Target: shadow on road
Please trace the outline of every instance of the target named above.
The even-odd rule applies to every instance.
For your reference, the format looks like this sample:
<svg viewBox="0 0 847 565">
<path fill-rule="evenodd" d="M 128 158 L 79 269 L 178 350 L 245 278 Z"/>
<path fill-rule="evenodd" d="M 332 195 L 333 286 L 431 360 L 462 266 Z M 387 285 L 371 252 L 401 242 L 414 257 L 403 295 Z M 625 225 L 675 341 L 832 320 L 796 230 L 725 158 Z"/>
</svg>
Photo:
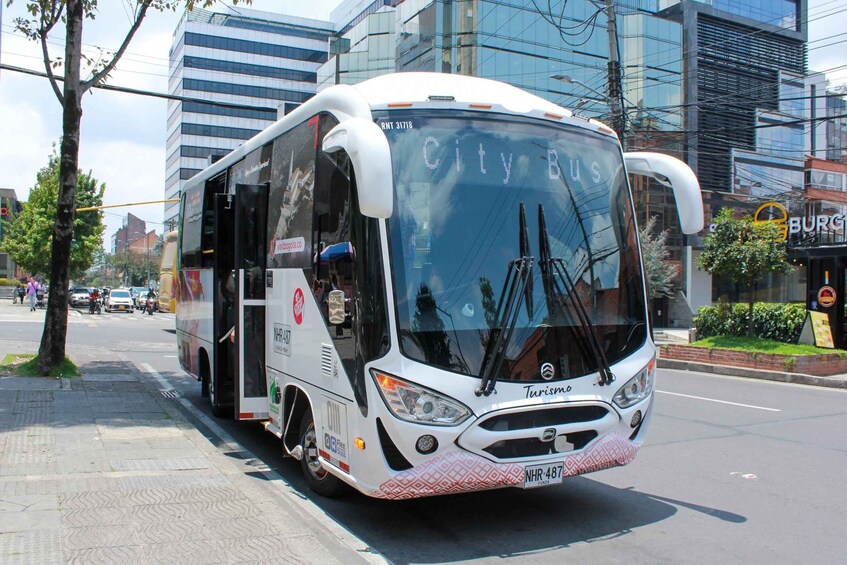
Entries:
<svg viewBox="0 0 847 565">
<path fill-rule="evenodd" d="M 278 439 L 262 430 L 258 425 L 214 419 L 260 460 L 282 476 L 287 483 L 320 507 L 337 522 L 394 563 L 434 563 L 533 555 L 577 544 L 626 536 L 634 530 L 673 517 L 680 507 L 699 512 L 725 522 L 737 524 L 747 522 L 745 517 L 722 510 L 636 491 L 632 488 L 617 488 L 603 483 L 595 478 L 577 477 L 566 479 L 562 486 L 535 490 L 507 489 L 404 501 L 388 501 L 370 498 L 353 491 L 339 499 L 328 499 L 312 494 L 303 480 L 298 462 L 283 457 Z M 195 393 L 184 393 L 190 400 L 208 414 L 205 400 Z M 214 443 L 225 449 L 205 426 L 195 421 L 198 429 Z"/>
<path fill-rule="evenodd" d="M 460 561 L 494 557 L 504 558 L 550 551 L 572 545 L 627 535 L 634 529 L 664 520 L 674 515 L 681 506 L 708 514 L 725 521 L 740 523 L 747 520 L 736 514 L 642 493 L 631 489 L 616 488 L 585 477 L 566 479 L 564 486 L 530 491 L 511 489 L 398 502 L 375 500 L 356 494 L 334 501 L 309 496 L 343 525 L 394 563 L 427 563 Z"/>
</svg>

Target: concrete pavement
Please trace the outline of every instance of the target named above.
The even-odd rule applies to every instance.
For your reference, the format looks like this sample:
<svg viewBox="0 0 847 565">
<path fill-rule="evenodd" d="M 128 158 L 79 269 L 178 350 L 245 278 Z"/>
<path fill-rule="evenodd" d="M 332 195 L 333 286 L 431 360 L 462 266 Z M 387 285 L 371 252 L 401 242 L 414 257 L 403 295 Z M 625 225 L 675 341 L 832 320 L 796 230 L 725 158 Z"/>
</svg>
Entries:
<svg viewBox="0 0 847 565">
<path fill-rule="evenodd" d="M 0 563 L 359 563 L 383 561 L 362 543 L 307 500 L 279 484 L 280 478 L 236 444 L 224 442 L 199 426 L 183 408 L 175 391 L 164 389 L 154 377 L 105 349 L 68 347 L 68 354 L 80 368 L 84 377 L 68 379 L 0 377 Z M 37 343 L 2 341 L 3 353 L 35 351 Z"/>
</svg>

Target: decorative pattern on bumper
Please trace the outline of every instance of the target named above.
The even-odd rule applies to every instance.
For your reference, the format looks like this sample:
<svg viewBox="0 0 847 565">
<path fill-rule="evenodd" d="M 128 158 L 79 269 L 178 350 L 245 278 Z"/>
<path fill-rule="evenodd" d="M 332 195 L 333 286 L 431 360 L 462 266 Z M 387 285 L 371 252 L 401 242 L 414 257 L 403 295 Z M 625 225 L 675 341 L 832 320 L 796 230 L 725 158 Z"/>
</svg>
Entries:
<svg viewBox="0 0 847 565">
<path fill-rule="evenodd" d="M 427 463 L 399 473 L 369 493 L 373 498 L 400 499 L 449 494 L 522 485 L 524 481 L 524 466 L 517 464 L 498 464 L 471 453 L 454 451 L 446 453 Z M 627 464 L 635 458 L 639 447 L 620 434 L 611 434 L 602 438 L 583 452 L 564 457 L 564 476 L 573 476 Z"/>
</svg>

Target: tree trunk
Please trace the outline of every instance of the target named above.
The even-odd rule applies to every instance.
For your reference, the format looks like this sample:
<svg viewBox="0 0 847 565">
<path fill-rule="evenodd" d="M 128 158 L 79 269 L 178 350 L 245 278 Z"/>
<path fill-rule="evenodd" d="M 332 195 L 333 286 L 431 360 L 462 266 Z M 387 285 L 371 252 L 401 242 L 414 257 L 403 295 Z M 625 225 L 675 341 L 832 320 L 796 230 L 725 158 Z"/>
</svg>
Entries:
<svg viewBox="0 0 847 565">
<path fill-rule="evenodd" d="M 50 267 L 50 285 L 45 323 L 38 355 L 38 370 L 46 375 L 51 368 L 64 361 L 67 330 L 68 310 L 69 267 L 73 236 L 73 224 L 75 212 L 80 130 L 82 116 L 80 74 L 83 19 L 83 0 L 68 0 L 66 6 L 66 22 L 65 77 L 63 89 L 63 133 L 60 148 L 59 192 L 56 221 L 53 233 Z"/>
</svg>

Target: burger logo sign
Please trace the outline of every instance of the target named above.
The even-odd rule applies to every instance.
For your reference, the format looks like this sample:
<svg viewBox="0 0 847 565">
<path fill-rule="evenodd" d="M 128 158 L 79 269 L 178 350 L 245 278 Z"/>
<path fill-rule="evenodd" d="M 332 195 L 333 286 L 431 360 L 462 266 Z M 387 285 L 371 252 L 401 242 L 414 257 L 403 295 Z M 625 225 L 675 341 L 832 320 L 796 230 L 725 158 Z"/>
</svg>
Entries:
<svg viewBox="0 0 847 565">
<path fill-rule="evenodd" d="M 293 310 L 294 320 L 297 325 L 301 325 L 303 320 L 303 315 L 305 304 L 304 294 L 300 288 L 297 288 L 294 294 L 293 301 Z"/>
</svg>

